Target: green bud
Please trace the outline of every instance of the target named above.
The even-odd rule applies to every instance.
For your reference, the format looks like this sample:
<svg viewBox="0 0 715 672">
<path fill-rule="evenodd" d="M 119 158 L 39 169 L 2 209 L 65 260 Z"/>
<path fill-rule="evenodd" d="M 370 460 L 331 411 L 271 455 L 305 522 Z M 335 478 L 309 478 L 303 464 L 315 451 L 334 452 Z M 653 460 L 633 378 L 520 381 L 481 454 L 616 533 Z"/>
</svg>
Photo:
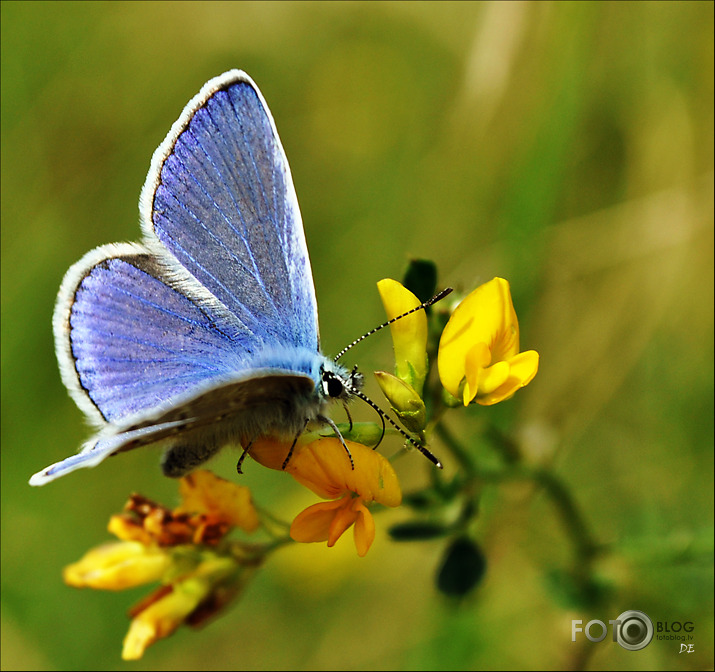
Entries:
<svg viewBox="0 0 715 672">
<path fill-rule="evenodd" d="M 389 373 L 382 371 L 376 371 L 375 375 L 382 390 L 395 412 L 409 431 L 420 434 L 424 429 L 426 424 L 426 410 L 424 402 L 414 388 L 399 378 Z"/>
</svg>

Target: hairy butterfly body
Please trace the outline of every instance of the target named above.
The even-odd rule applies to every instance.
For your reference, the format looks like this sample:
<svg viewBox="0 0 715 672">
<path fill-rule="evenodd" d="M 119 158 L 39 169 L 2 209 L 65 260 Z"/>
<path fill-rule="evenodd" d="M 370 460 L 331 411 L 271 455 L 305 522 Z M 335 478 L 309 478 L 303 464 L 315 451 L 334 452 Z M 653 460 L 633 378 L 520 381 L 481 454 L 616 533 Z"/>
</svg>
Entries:
<svg viewBox="0 0 715 672">
<path fill-rule="evenodd" d="M 161 466 L 166 475 L 179 477 L 205 461 L 224 445 L 243 443 L 268 432 L 294 438 L 311 422 L 333 424 L 324 414 L 331 400 L 347 400 L 360 389 L 363 378 L 320 354 L 317 307 L 306 243 L 290 170 L 271 115 L 256 84 L 244 73 L 234 69 L 209 81 L 191 101 L 154 154 L 139 203 L 143 242 L 105 245 L 90 252 L 68 270 L 60 289 L 53 320 L 56 350 L 63 381 L 77 404 L 95 424 L 99 432 L 78 453 L 35 474 L 29 483 L 39 486 L 79 468 L 95 466 L 110 455 L 162 441 L 166 448 Z"/>
</svg>

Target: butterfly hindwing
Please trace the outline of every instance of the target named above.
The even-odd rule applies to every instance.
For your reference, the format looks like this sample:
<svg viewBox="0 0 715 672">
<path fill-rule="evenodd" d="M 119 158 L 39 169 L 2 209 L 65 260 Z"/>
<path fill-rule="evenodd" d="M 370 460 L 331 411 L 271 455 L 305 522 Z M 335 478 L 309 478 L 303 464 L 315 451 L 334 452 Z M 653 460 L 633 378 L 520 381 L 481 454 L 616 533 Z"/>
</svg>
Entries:
<svg viewBox="0 0 715 672">
<path fill-rule="evenodd" d="M 181 395 L 171 403 L 147 412 L 139 413 L 117 425 L 109 425 L 86 444 L 81 452 L 52 465 L 34 475 L 30 481 L 31 485 L 43 485 L 79 468 L 95 466 L 111 455 L 168 440 L 169 446 L 168 454 L 187 446 L 200 450 L 204 461 L 229 440 L 237 441 L 259 434 L 267 428 L 277 424 L 298 432 L 303 422 L 302 404 L 310 404 L 315 385 L 310 377 L 271 370 L 253 370 L 238 375 L 234 380 L 204 385 L 192 394 Z M 179 475 L 188 470 L 181 464 L 173 475 Z"/>
<path fill-rule="evenodd" d="M 97 421 L 114 422 L 160 405 L 205 382 L 245 367 L 246 348 L 251 346 L 246 335 L 236 331 L 231 321 L 211 314 L 206 303 L 190 298 L 164 280 L 162 267 L 152 255 L 138 245 L 108 245 L 91 252 L 68 272 L 59 296 L 54 321 L 57 352 L 64 380 L 81 408 Z"/>
</svg>

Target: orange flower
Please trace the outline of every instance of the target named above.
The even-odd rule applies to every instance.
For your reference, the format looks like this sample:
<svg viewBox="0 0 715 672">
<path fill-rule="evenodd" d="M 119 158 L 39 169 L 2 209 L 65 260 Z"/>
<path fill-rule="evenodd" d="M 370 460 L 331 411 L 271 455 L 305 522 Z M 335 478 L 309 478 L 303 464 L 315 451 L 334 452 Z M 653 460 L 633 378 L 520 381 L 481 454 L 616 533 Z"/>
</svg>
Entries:
<svg viewBox="0 0 715 672">
<path fill-rule="evenodd" d="M 296 517 L 290 529 L 291 538 L 299 542 L 327 542 L 330 548 L 349 527 L 354 525 L 354 538 L 358 554 L 362 557 L 367 553 L 374 539 L 375 529 L 374 521 L 367 505 L 376 502 L 385 506 L 396 507 L 401 503 L 402 495 L 397 477 L 391 465 L 382 455 L 363 445 L 350 441 L 346 442 L 353 458 L 354 470 L 340 440 L 334 437 L 327 437 L 298 448 L 285 468 L 296 480 L 327 501 L 310 506 Z M 281 465 L 288 449 L 286 444 L 276 439 L 266 437 L 255 442 L 249 451 L 253 458 L 266 466 Z"/>
</svg>

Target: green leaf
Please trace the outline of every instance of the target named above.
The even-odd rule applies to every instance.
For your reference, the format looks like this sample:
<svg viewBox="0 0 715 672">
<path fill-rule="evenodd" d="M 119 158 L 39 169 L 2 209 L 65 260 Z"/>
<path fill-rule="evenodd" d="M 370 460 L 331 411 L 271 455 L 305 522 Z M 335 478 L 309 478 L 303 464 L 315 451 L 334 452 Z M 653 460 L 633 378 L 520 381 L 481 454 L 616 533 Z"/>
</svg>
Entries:
<svg viewBox="0 0 715 672">
<path fill-rule="evenodd" d="M 416 521 L 411 521 L 392 526 L 388 531 L 392 539 L 396 541 L 414 541 L 427 540 L 442 537 L 450 532 L 451 529 L 441 524 Z"/>
<path fill-rule="evenodd" d="M 414 259 L 409 262 L 402 284 L 419 298 L 420 302 L 424 302 L 431 298 L 436 293 L 437 277 L 437 268 L 434 262 L 428 260 L 418 259 Z M 428 315 L 430 311 L 428 307 L 426 311 Z"/>
<path fill-rule="evenodd" d="M 437 575 L 437 587 L 445 595 L 460 598 L 464 597 L 476 587 L 485 575 L 487 563 L 486 558 L 477 544 L 467 537 L 458 537 L 449 546 Z"/>
</svg>

